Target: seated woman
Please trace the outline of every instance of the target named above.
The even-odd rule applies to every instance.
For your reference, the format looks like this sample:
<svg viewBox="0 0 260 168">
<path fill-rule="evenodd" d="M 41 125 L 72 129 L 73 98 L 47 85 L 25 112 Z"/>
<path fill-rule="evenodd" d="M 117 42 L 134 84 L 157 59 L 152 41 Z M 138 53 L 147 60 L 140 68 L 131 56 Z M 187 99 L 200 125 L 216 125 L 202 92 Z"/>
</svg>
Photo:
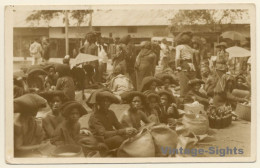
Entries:
<svg viewBox="0 0 260 168">
<path fill-rule="evenodd" d="M 67 97 L 71 100 L 74 100 L 75 98 L 75 87 L 73 79 L 71 76 L 71 71 L 69 66 L 65 64 L 60 64 L 56 67 L 56 71 L 58 72 L 59 77 L 57 81 L 56 88 L 56 90 L 60 90 L 64 92 Z"/>
<path fill-rule="evenodd" d="M 39 150 L 44 147 L 45 147 L 46 143 L 43 143 L 44 135 L 45 137 L 44 131 L 41 126 L 37 123 L 35 117 L 40 108 L 44 107 L 47 103 L 46 100 L 36 94 L 26 94 L 18 98 L 14 99 L 14 113 L 20 113 L 14 115 L 14 156 L 17 157 L 25 157 L 40 156 L 40 154 Z"/>
<path fill-rule="evenodd" d="M 221 106 L 225 104 L 227 105 L 231 105 L 234 109 L 235 107 L 237 102 L 244 103 L 244 102 L 248 102 L 248 99 L 244 98 L 241 98 L 237 97 L 234 95 L 232 93 L 233 90 L 235 85 L 235 80 L 231 75 L 225 74 L 218 80 L 218 81 L 214 90 L 213 104 L 217 107 Z"/>
<path fill-rule="evenodd" d="M 56 145 L 73 144 L 79 144 L 80 139 L 82 138 L 80 134 L 80 124 L 78 121 L 80 117 L 86 114 L 87 114 L 87 112 L 83 106 L 79 103 L 76 101 L 67 101 L 67 102 L 63 104 L 60 108 L 60 111 L 65 119 L 56 129 L 53 134 L 53 138 L 51 140 L 52 144 Z"/>
<path fill-rule="evenodd" d="M 176 85 L 178 85 L 177 81 L 175 81 L 175 80 L 171 75 L 165 74 L 159 74 L 161 75 L 157 75 L 157 79 L 158 77 L 162 82 L 163 84 L 164 85 L 157 89 L 161 90 L 165 90 L 171 93 L 173 93 L 174 90 L 173 90 Z"/>
<path fill-rule="evenodd" d="M 45 90 L 54 90 L 58 79 L 58 75 L 57 75 L 54 67 L 52 66 L 51 65 L 48 69 L 48 74 L 45 78 L 44 84 Z"/>
<path fill-rule="evenodd" d="M 197 101 L 202 104 L 203 104 L 205 109 L 207 109 L 208 105 L 209 105 L 209 101 L 208 97 L 204 93 L 200 92 L 201 85 L 205 83 L 202 80 L 198 79 L 193 79 L 189 81 L 188 84 L 191 89 L 190 90 L 185 96 L 184 101 L 184 103 L 194 103 L 192 102 Z"/>
<path fill-rule="evenodd" d="M 107 83 L 107 88 L 111 90 L 115 95 L 119 95 L 123 93 L 124 92 L 129 91 L 133 91 L 134 87 L 131 81 L 127 76 L 123 75 L 122 69 L 120 67 L 116 67 L 114 70 L 114 71 L 110 76 Z"/>
<path fill-rule="evenodd" d="M 147 95 L 146 93 L 147 102 L 144 109 L 143 109 L 146 115 L 147 115 L 149 120 L 155 123 L 159 123 L 160 122 L 159 119 L 159 115 L 158 117 L 159 110 L 160 98 L 158 94 L 154 93 L 148 93 Z"/>
<path fill-rule="evenodd" d="M 172 94 L 164 90 L 162 90 L 158 92 L 161 101 L 160 104 L 159 119 L 161 123 L 170 123 L 172 119 L 177 119 L 179 118 L 179 114 L 176 106 L 176 102 L 175 99 Z"/>
<path fill-rule="evenodd" d="M 152 76 L 147 76 L 149 77 L 145 77 L 142 82 L 141 84 L 140 91 L 144 93 L 146 93 L 151 92 L 156 93 L 156 90 L 157 86 L 163 85 L 162 84 L 161 80 L 158 79 Z"/>
<path fill-rule="evenodd" d="M 242 75 L 238 75 L 236 78 L 236 87 L 234 88 L 241 90 L 245 90 L 249 91 L 250 89 L 250 88 L 247 83 L 249 82 L 246 81 L 246 77 L 245 77 Z"/>
<path fill-rule="evenodd" d="M 46 99 L 51 109 L 51 112 L 46 115 L 43 119 L 43 129 L 44 129 L 46 134 L 46 138 L 49 139 L 53 137 L 55 129 L 64 121 L 64 118 L 61 113 L 60 110 L 61 105 L 67 101 L 68 101 L 68 99 L 62 91 L 50 91 L 46 92 L 40 93 L 41 96 Z"/>
<path fill-rule="evenodd" d="M 95 136 L 102 139 L 108 147 L 109 149 L 113 149 L 118 148 L 125 139 L 126 137 L 124 136 L 129 136 L 135 132 L 135 129 L 131 128 L 123 129 L 116 116 L 114 112 L 111 110 L 109 108 L 112 103 L 119 103 L 120 101 L 113 94 L 108 91 L 99 91 L 96 95 L 96 105 L 95 112 L 90 116 L 89 123 L 89 127 L 94 136 Z"/>
<path fill-rule="evenodd" d="M 132 91 L 130 92 L 126 92 L 120 95 L 122 100 L 130 105 L 130 108 L 122 114 L 121 121 L 122 126 L 125 128 L 130 127 L 134 128 L 138 130 L 141 126 L 141 121 L 147 124 L 151 122 L 147 117 L 143 110 L 145 102 L 146 102 L 146 98 L 144 94 L 140 92 L 136 91 Z"/>
</svg>

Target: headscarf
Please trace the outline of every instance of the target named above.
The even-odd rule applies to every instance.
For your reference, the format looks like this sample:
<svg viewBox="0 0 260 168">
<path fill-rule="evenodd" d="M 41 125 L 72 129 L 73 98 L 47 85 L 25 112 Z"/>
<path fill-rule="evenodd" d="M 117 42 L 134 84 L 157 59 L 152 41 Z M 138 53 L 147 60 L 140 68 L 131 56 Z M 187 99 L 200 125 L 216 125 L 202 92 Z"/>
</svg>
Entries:
<svg viewBox="0 0 260 168">
<path fill-rule="evenodd" d="M 71 112 L 71 111 L 73 108 L 77 108 L 79 111 L 80 117 L 88 113 L 87 111 L 79 102 L 75 101 L 69 101 L 65 103 L 60 107 L 60 111 L 61 111 L 63 116 L 66 118 L 68 117 Z"/>
<path fill-rule="evenodd" d="M 146 90 L 147 90 L 147 89 L 150 85 L 152 82 L 156 82 L 158 86 L 159 85 L 162 85 L 162 81 L 152 76 L 148 76 L 148 77 L 143 78 L 140 89 L 141 93 L 142 92 Z"/>
<path fill-rule="evenodd" d="M 45 107 L 47 103 L 47 101 L 43 98 L 40 96 L 36 94 L 26 94 L 24 95 L 19 97 L 15 99 L 14 100 L 14 113 L 29 113 L 33 115 L 35 115 L 38 111 L 41 108 Z"/>
<path fill-rule="evenodd" d="M 131 36 L 129 35 L 125 35 L 127 36 L 123 36 L 119 41 L 119 43 L 122 43 L 126 45 L 130 42 L 131 38 Z"/>
<path fill-rule="evenodd" d="M 145 104 L 146 102 L 146 97 L 142 92 L 136 91 L 128 91 L 126 92 L 125 92 L 120 95 L 123 102 L 129 103 L 130 104 L 132 102 L 133 98 L 137 96 L 141 98 L 142 102 L 142 104 Z"/>
</svg>

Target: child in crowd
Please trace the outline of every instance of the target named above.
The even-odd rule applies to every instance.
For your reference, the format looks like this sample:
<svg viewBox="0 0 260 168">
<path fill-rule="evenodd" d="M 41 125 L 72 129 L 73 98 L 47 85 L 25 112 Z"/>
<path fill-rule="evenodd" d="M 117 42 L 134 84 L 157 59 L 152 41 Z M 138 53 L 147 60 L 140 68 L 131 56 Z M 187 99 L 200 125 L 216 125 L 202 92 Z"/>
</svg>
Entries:
<svg viewBox="0 0 260 168">
<path fill-rule="evenodd" d="M 136 91 L 129 91 L 131 92 L 126 92 L 122 94 L 121 95 L 122 100 L 127 103 L 129 103 L 130 107 L 127 111 L 124 112 L 121 119 L 121 123 L 123 127 L 128 128 L 126 127 L 131 127 L 137 129 L 139 129 L 141 126 L 141 121 L 145 123 L 143 124 L 147 124 L 151 122 L 147 117 L 143 110 L 145 102 L 146 102 L 146 98 L 144 94 L 140 92 Z"/>
<path fill-rule="evenodd" d="M 176 106 L 176 102 L 175 99 L 171 93 L 164 90 L 162 90 L 158 92 L 161 101 L 160 104 L 159 119 L 161 123 L 171 123 L 172 119 L 177 119 L 179 118 L 179 114 Z"/>
<path fill-rule="evenodd" d="M 46 99 L 51 109 L 51 113 L 48 113 L 43 120 L 43 129 L 45 130 L 46 134 L 46 138 L 49 139 L 53 137 L 55 130 L 64 120 L 64 118 L 61 113 L 60 110 L 61 105 L 67 101 L 68 99 L 64 93 L 65 92 L 59 91 L 47 91 L 49 92 L 44 92 L 39 94 Z"/>
</svg>

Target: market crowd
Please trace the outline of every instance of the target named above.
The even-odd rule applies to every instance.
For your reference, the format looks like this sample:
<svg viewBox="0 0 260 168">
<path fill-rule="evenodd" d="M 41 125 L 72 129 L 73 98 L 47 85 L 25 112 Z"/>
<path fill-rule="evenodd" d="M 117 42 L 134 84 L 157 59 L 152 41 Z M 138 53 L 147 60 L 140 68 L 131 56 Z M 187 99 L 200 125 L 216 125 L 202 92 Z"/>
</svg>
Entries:
<svg viewBox="0 0 260 168">
<path fill-rule="evenodd" d="M 79 49 L 79 53 L 97 56 L 97 60 L 72 66 L 70 56 L 65 56 L 62 64 L 49 62 L 49 45 L 47 40 L 41 43 L 36 41 L 30 45 L 30 53 L 33 61 L 31 66 L 14 73 L 14 155 L 19 157 L 36 154 L 49 143 L 55 146 L 67 144 L 76 144 L 82 146 L 86 157 L 90 151 L 99 151 L 102 156 L 106 156 L 112 151 L 117 149 L 127 138 L 135 136 L 143 126 L 153 123 L 163 123 L 174 130 L 177 120 L 182 117 L 185 104 L 190 104 L 197 102 L 202 105 L 204 112 L 213 107 L 230 106 L 234 111 L 237 103 L 250 102 L 251 88 L 251 63 L 249 58 L 239 58 L 235 61 L 226 50 L 227 42 L 221 42 L 216 46 L 217 54 L 213 60 L 205 38 L 195 38 L 191 32 L 184 32 L 177 35 L 174 47 L 169 45 L 165 38 L 160 42 L 145 41 L 138 45 L 134 44 L 130 35 L 115 39 L 113 45 L 107 45 L 102 37 L 94 32 L 89 32 L 86 36 L 84 45 Z M 118 118 L 109 106 L 120 103 L 129 104 L 129 108 Z M 82 127 L 79 122 L 80 118 L 89 113 L 88 127 Z M 37 113 L 43 109 L 51 109 L 42 119 L 37 118 Z M 93 89 L 89 97 L 83 96 L 86 89 Z M 107 66 L 111 63 L 113 68 L 112 72 L 108 74 Z M 82 91 L 82 97 L 77 98 L 76 93 Z M 241 47 L 249 47 L 248 43 Z M 85 109 L 86 104 L 91 111 Z"/>
</svg>

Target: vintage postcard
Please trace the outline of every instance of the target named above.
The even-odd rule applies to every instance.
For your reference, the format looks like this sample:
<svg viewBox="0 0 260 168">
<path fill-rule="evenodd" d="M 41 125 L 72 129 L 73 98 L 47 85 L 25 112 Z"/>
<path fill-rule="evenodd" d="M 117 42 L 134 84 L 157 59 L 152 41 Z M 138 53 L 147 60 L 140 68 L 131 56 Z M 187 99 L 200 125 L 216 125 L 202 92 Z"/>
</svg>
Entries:
<svg viewBox="0 0 260 168">
<path fill-rule="evenodd" d="M 188 162 L 254 162 L 256 158 L 256 18 L 255 4 L 237 4 L 197 4 L 111 5 L 45 6 L 21 5 L 5 7 L 5 106 L 5 161 L 10 164 L 85 163 L 155 163 Z"/>
</svg>

